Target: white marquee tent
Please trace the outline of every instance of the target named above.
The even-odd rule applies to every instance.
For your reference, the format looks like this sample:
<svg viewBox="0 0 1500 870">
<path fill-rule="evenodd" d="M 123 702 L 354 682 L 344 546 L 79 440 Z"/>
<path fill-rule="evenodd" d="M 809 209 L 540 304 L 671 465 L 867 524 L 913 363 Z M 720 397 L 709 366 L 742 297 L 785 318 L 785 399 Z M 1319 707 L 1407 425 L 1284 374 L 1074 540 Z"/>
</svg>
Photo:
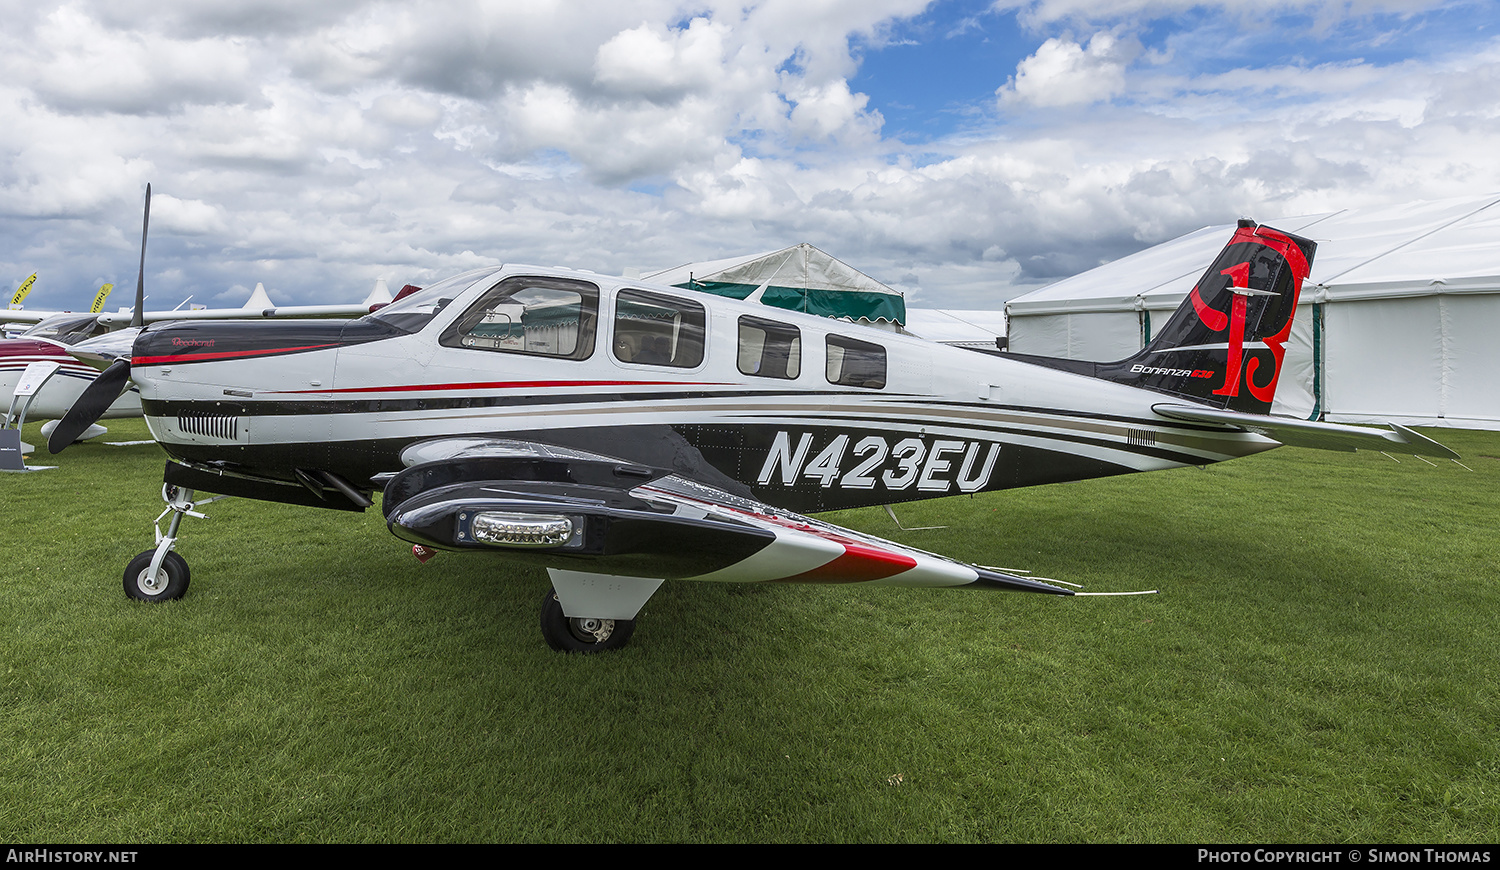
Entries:
<svg viewBox="0 0 1500 870">
<path fill-rule="evenodd" d="M 993 349 L 997 347 L 997 341 L 1005 337 L 1005 315 L 1003 311 L 986 310 L 936 309 L 907 307 L 905 328 L 908 333 L 931 341 L 961 346 L 978 347 Z"/>
<path fill-rule="evenodd" d="M 1500 430 L 1500 280 L 1500 193 L 1485 196 L 1267 220 L 1264 224 L 1318 241 L 1312 272 L 1302 291 L 1273 413 L 1340 422 L 1386 422 Z M 1232 234 L 1233 224 L 1205 228 L 1011 300 L 1006 306 L 1010 347 L 1016 352 L 1111 362 L 1133 354 L 1163 325 Z"/>
</svg>

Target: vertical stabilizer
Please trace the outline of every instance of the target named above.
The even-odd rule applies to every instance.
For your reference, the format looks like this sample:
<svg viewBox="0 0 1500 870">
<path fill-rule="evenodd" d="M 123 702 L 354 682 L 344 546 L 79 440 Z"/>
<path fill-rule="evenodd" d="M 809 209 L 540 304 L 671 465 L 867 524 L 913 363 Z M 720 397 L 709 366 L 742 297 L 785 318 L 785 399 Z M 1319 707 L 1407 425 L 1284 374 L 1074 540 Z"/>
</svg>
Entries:
<svg viewBox="0 0 1500 870">
<path fill-rule="evenodd" d="M 1316 247 L 1312 241 L 1242 220 L 1230 241 L 1151 343 L 1136 355 L 1120 362 L 1095 364 L 1094 376 L 1234 411 L 1263 414 L 1269 411 L 1278 381 L 1302 283 L 1308 276 Z"/>
</svg>

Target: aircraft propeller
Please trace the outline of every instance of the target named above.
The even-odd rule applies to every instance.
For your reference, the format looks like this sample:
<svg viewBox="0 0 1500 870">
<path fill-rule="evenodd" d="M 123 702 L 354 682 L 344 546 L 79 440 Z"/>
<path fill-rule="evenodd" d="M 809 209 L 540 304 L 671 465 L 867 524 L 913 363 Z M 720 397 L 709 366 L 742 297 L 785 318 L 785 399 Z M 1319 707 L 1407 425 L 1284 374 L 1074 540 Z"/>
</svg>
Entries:
<svg viewBox="0 0 1500 870">
<path fill-rule="evenodd" d="M 128 342 L 123 351 L 83 392 L 53 430 L 48 440 L 49 453 L 57 454 L 75 441 L 106 412 L 109 407 L 128 389 L 130 382 L 130 355 Z M 149 220 L 151 189 L 148 182 L 145 195 L 140 264 L 134 310 L 129 329 L 112 338 L 128 338 L 131 343 L 144 325 L 144 263 Z"/>
</svg>

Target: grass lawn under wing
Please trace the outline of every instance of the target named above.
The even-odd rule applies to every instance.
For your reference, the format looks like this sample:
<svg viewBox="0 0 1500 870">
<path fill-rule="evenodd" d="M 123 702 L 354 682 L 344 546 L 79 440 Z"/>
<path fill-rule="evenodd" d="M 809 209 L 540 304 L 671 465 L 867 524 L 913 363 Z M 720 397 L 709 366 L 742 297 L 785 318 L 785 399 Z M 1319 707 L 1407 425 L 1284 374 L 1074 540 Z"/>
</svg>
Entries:
<svg viewBox="0 0 1500 870">
<path fill-rule="evenodd" d="M 0 837 L 15 842 L 287 841 L 1073 841 L 1492 842 L 1500 838 L 1500 710 L 1495 683 L 1500 604 L 1500 433 L 1429 432 L 1464 455 L 1466 466 L 1289 449 L 1219 465 L 901 506 L 902 523 L 947 529 L 902 533 L 879 508 L 827 515 L 831 521 L 980 564 L 1029 569 L 1100 590 L 1162 589 L 1158 596 L 1092 599 L 831 586 L 667 584 L 645 608 L 630 648 L 589 658 L 549 652 L 536 625 L 546 574 L 493 558 L 443 554 L 422 566 L 372 511 L 359 515 L 229 499 L 186 521 L 179 549 L 193 568 L 188 598 L 160 606 L 128 601 L 120 588 L 125 562 L 151 545 L 164 455 L 154 446 L 79 445 L 56 459 L 57 470 L 0 477 L 6 508 L 0 606 Z M 114 421 L 102 441 L 146 438 L 141 423 Z"/>
</svg>

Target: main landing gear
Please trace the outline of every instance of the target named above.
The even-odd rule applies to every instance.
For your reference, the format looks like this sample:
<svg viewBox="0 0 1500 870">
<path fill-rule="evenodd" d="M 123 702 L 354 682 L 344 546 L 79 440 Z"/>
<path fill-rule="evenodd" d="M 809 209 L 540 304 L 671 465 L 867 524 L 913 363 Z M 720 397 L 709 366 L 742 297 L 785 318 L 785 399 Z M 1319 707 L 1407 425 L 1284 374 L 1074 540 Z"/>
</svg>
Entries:
<svg viewBox="0 0 1500 870">
<path fill-rule="evenodd" d="M 156 519 L 154 528 L 157 544 L 155 548 L 141 553 L 131 560 L 124 573 L 123 584 L 125 595 L 138 600 L 156 603 L 179 599 L 187 593 L 191 574 L 188 563 L 174 550 L 183 516 L 190 516 L 206 519 L 206 515 L 194 510 L 197 506 L 216 501 L 226 496 L 217 496 L 197 502 L 191 500 L 195 491 L 164 483 L 162 495 L 168 506 Z M 171 518 L 165 536 L 161 531 L 159 522 L 170 514 Z"/>
<path fill-rule="evenodd" d="M 560 652 L 594 653 L 619 649 L 625 646 L 634 632 L 636 617 L 646 602 L 662 583 L 660 579 L 617 576 L 550 568 L 548 573 L 553 585 L 543 597 L 540 616 L 541 631 L 549 647 Z"/>
<path fill-rule="evenodd" d="M 624 647 L 633 633 L 635 626 L 635 619 L 608 619 L 588 617 L 567 617 L 563 612 L 561 603 L 554 589 L 549 588 L 543 598 L 540 619 L 541 630 L 548 645 L 555 651 L 588 653 L 614 650 Z"/>
</svg>

